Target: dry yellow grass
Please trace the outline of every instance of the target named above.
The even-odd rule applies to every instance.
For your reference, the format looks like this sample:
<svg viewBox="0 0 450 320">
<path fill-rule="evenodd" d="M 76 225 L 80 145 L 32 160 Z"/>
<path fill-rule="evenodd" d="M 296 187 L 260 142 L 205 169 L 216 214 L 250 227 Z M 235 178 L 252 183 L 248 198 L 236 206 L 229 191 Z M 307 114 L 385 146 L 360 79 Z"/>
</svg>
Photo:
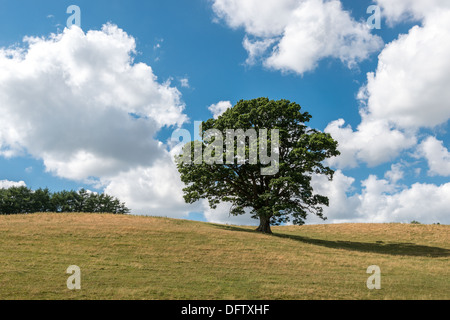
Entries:
<svg viewBox="0 0 450 320">
<path fill-rule="evenodd" d="M 449 262 L 450 252 L 449 225 L 376 224 L 353 224 L 274 227 L 272 236 L 255 233 L 248 227 L 227 226 L 190 221 L 148 217 L 86 214 L 36 214 L 28 215 L 0 216 L 0 299 L 263 299 L 450 299 Z M 66 284 L 68 276 L 65 272 L 69 265 L 78 265 L 81 269 L 81 290 L 68 290 Z M 381 290 L 368 290 L 366 268 L 372 264 L 381 267 Z"/>
</svg>

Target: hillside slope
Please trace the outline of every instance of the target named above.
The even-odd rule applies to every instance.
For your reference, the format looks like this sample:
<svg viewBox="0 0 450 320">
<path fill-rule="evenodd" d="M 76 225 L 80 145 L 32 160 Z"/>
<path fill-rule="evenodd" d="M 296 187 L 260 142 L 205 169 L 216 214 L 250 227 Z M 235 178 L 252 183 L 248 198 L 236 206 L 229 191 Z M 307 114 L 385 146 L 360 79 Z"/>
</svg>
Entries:
<svg viewBox="0 0 450 320">
<path fill-rule="evenodd" d="M 381 224 L 353 224 L 274 227 L 272 236 L 255 233 L 248 227 L 227 226 L 190 221 L 136 216 L 90 214 L 34 214 L 24 215 L 0 216 L 0 299 L 273 299 L 450 299 L 449 263 L 450 259 L 450 226 L 438 225 Z M 366 287 L 367 267 L 377 264 L 381 270 L 381 290 L 370 290 Z M 81 290 L 68 290 L 66 270 L 71 264 L 81 267 Z"/>
</svg>

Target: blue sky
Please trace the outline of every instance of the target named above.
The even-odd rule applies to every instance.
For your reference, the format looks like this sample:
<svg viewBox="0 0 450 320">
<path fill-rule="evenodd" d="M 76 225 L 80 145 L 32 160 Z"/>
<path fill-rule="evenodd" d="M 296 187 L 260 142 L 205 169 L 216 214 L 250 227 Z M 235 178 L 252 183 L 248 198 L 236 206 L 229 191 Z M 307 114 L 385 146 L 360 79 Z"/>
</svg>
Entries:
<svg viewBox="0 0 450 320">
<path fill-rule="evenodd" d="M 447 97 L 449 64 L 441 58 L 450 52 L 449 45 L 441 45 L 449 33 L 448 25 L 438 25 L 447 18 L 449 6 L 436 2 L 400 0 L 395 8 L 389 1 L 314 0 L 250 1 L 246 4 L 229 0 L 153 1 L 1 1 L 0 5 L 0 48 L 32 50 L 23 41 L 24 37 L 36 37 L 56 45 L 59 40 L 50 40 L 50 34 L 63 34 L 68 16 L 66 8 L 74 4 L 81 8 L 81 28 L 86 36 L 92 30 L 101 30 L 106 23 L 116 26 L 135 41 L 132 66 L 141 63 L 151 67 L 151 74 L 158 79 L 148 84 L 157 91 L 164 87 L 164 98 L 175 107 L 182 106 L 183 110 L 164 109 L 159 114 L 174 117 L 171 121 L 158 120 L 158 126 L 144 125 L 142 129 L 121 128 L 125 134 L 130 130 L 130 140 L 147 144 L 149 138 L 166 144 L 177 124 L 193 132 L 193 121 L 213 117 L 207 107 L 227 100 L 233 105 L 241 99 L 265 97 L 295 101 L 313 116 L 310 126 L 332 133 L 344 148 L 345 160 L 329 163 L 339 172 L 336 183 L 329 186 L 319 179 L 318 190 L 330 195 L 331 205 L 328 214 L 330 222 L 408 222 L 413 220 L 448 223 L 449 160 L 448 103 Z M 64 101 L 61 91 L 67 88 L 51 86 L 53 80 L 37 94 L 33 89 L 14 95 L 5 88 L 32 84 L 33 75 L 16 76 L 6 57 L 0 67 L 6 76 L 0 78 L 0 96 L 5 90 L 4 131 L 0 133 L 0 150 L 15 150 L 9 153 L 0 153 L 0 179 L 5 185 L 21 181 L 31 188 L 47 187 L 53 190 L 86 188 L 111 193 L 126 201 L 136 214 L 150 214 L 233 223 L 251 223 L 248 217 L 229 219 L 225 205 L 215 212 L 201 204 L 186 206 L 180 198 L 180 185 L 172 168 L 162 165 L 169 157 L 160 150 L 147 150 L 154 162 L 138 162 L 138 149 L 130 151 L 129 160 L 124 160 L 117 150 L 96 149 L 96 144 L 114 147 L 115 131 L 98 133 L 104 137 L 86 147 L 80 142 L 73 142 L 78 133 L 61 137 L 80 152 L 87 151 L 91 162 L 86 166 L 86 158 L 64 149 L 64 157 L 57 154 L 54 139 L 42 142 L 43 128 L 32 128 L 29 135 L 22 132 L 6 135 L 20 127 L 11 120 L 21 118 L 32 126 L 35 120 L 25 111 L 36 112 L 40 102 Z M 63 59 L 51 51 L 45 54 L 49 66 L 55 58 L 54 69 L 42 70 L 34 65 L 41 84 L 57 74 L 50 71 L 59 68 L 66 72 Z M 382 9 L 381 30 L 364 28 L 370 15 L 365 10 L 374 3 Z M 408 98 L 408 93 L 434 97 L 426 114 Z M 243 45 L 246 39 L 255 46 L 266 41 L 273 42 L 250 63 L 250 50 Z M 138 176 L 142 176 L 140 198 L 133 198 L 129 191 Z M 85 112 L 81 118 L 69 118 L 68 128 L 79 122 L 82 136 L 93 127 L 83 127 Z M 87 100 L 77 97 L 67 110 L 79 107 L 88 110 Z M 163 99 L 157 94 L 132 97 L 153 105 L 152 99 Z M 50 128 L 57 120 L 58 112 L 65 112 L 59 104 L 53 118 L 47 120 Z M 98 112 L 99 126 L 107 128 L 106 116 Z M 317 40 L 318 50 L 298 50 Z M 167 182 L 156 173 L 171 169 Z M 267 18 L 265 7 L 281 15 Z M 362 105 L 367 108 L 367 119 L 363 120 L 360 113 Z M 366 98 L 357 96 L 367 84 Z M 153 137 L 144 137 L 138 132 L 153 132 Z M 309 22 L 308 17 L 315 15 L 321 18 Z M 113 51 L 104 55 L 109 58 L 120 51 Z M 422 206 L 434 212 L 429 213 L 417 208 Z M 85 61 L 93 71 L 98 66 Z M 58 131 L 48 130 L 48 134 L 58 136 Z M 118 32 L 112 31 L 109 37 L 119 37 Z M 339 125 L 335 123 L 339 118 L 346 122 Z M 370 82 L 367 73 L 375 74 Z M 104 169 L 105 160 L 112 165 Z M 383 63 L 387 70 L 377 69 Z M 41 50 L 55 50 L 50 46 Z M 114 73 L 117 78 L 126 75 Z M 312 218 L 309 223 L 320 222 Z"/>
</svg>

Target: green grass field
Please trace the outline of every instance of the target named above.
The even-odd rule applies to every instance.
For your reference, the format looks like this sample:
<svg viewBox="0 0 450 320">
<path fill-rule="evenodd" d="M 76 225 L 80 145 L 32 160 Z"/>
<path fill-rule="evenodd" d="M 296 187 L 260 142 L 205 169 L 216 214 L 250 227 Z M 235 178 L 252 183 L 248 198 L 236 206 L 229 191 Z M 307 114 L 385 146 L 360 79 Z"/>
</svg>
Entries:
<svg viewBox="0 0 450 320">
<path fill-rule="evenodd" d="M 273 227 L 274 235 L 256 234 L 251 227 L 228 226 L 173 219 L 119 215 L 71 214 L 35 214 L 25 215 L 0 216 L 0 299 L 146 299 L 150 300 L 183 299 L 249 299 L 253 300 L 308 299 L 450 299 L 450 225 L 380 224 L 352 224 Z M 366 285 L 367 269 L 371 264 L 381 267 L 381 290 L 369 290 Z M 65 271 L 71 264 L 81 267 L 81 290 L 68 290 L 66 283 L 69 276 Z"/>
</svg>

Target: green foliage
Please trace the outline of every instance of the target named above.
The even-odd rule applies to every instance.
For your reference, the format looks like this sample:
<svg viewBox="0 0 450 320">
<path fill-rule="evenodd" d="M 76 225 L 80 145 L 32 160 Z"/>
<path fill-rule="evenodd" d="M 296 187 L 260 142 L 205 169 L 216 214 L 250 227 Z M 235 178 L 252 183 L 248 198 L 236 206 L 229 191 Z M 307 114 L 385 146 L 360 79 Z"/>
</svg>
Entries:
<svg viewBox="0 0 450 320">
<path fill-rule="evenodd" d="M 201 199 L 208 199 L 210 205 L 213 209 L 221 202 L 232 202 L 231 214 L 236 215 L 244 214 L 246 208 L 251 210 L 252 217 L 267 225 L 258 230 L 270 233 L 270 224 L 276 225 L 290 221 L 298 225 L 303 224 L 308 213 L 313 213 L 324 219 L 322 206 L 330 204 L 328 198 L 314 193 L 311 184 L 312 174 L 323 174 L 332 179 L 334 171 L 322 163 L 326 159 L 340 154 L 337 148 L 337 143 L 330 135 L 310 128 L 305 125 L 312 118 L 308 112 L 301 112 L 301 106 L 287 100 L 274 101 L 264 98 L 247 101 L 241 100 L 217 119 L 210 119 L 202 123 L 202 132 L 212 129 L 218 129 L 225 137 L 227 129 L 242 130 L 278 129 L 280 142 L 279 155 L 279 171 L 274 175 L 261 175 L 262 164 L 238 164 L 236 160 L 234 164 L 208 164 L 203 160 L 201 164 L 182 162 L 182 156 L 176 157 L 178 169 L 181 174 L 181 180 L 187 185 L 184 189 L 184 198 L 186 202 L 193 203 Z M 189 142 L 192 155 L 201 142 Z M 204 151 L 212 142 L 203 141 L 202 146 Z M 247 160 L 251 148 L 246 148 Z M 224 163 L 226 158 L 226 148 L 224 144 Z"/>
<path fill-rule="evenodd" d="M 117 199 L 105 194 L 88 193 L 84 188 L 79 191 L 61 191 L 53 194 L 47 189 L 39 189 L 34 191 L 26 187 L 14 187 L 7 189 L 0 189 L 0 215 L 11 214 L 20 214 L 40 212 L 81 212 L 104 213 L 126 214 L 130 211 L 126 206 Z"/>
</svg>

